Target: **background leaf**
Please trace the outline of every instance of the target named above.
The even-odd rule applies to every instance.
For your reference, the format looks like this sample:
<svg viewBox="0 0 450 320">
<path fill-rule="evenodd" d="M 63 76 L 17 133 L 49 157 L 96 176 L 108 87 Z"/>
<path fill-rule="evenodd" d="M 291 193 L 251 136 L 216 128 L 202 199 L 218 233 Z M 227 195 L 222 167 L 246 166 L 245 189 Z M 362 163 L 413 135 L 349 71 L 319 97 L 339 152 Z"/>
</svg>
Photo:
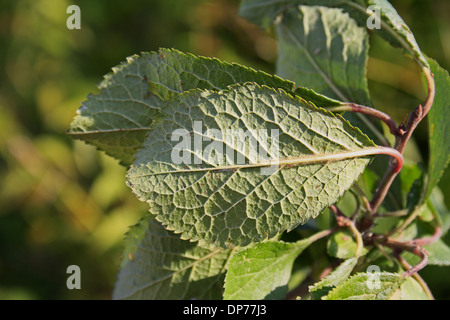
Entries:
<svg viewBox="0 0 450 320">
<path fill-rule="evenodd" d="M 206 247 L 201 247 L 194 243 L 183 240 L 164 228 L 150 216 L 144 219 L 128 232 L 122 265 L 115 287 L 113 297 L 115 299 L 142 299 L 146 300 L 163 299 L 221 299 L 223 283 L 225 275 L 225 267 L 230 256 L 231 250 L 210 249 Z"/>
<path fill-rule="evenodd" d="M 128 173 L 128 183 L 140 200 L 149 202 L 151 211 L 163 225 L 187 238 L 224 246 L 230 245 L 241 246 L 273 236 L 285 230 L 289 230 L 317 215 L 326 207 L 337 201 L 359 176 L 369 161 L 370 157 L 360 156 L 328 162 L 319 160 L 322 155 L 344 156 L 347 152 L 373 150 L 373 143 L 364 135 L 341 118 L 310 106 L 306 102 L 270 88 L 249 84 L 231 87 L 222 92 L 194 91 L 182 95 L 167 104 L 164 109 L 167 118 L 148 137 Z M 233 155 L 242 154 L 245 159 L 245 166 L 226 165 L 230 160 L 224 150 L 219 154 L 219 160 L 210 159 L 203 151 L 215 140 L 222 142 L 224 138 L 207 129 L 214 129 L 225 134 L 226 130 L 247 131 L 271 156 L 277 159 L 293 160 L 292 165 L 281 165 L 269 174 L 261 174 L 263 163 L 256 149 L 249 144 L 252 139 L 240 139 L 242 145 L 234 145 L 227 141 L 227 147 L 232 147 Z M 180 128 L 194 136 L 207 137 L 200 148 L 194 149 L 189 141 L 189 150 L 192 154 L 191 164 L 175 164 L 171 153 L 179 142 L 171 141 L 171 133 Z M 261 130 L 278 130 L 278 154 L 271 153 L 271 139 L 259 139 L 257 133 Z M 202 121 L 202 128 L 194 128 L 194 121 Z M 237 159 L 231 159 L 231 164 L 237 164 Z"/>
<path fill-rule="evenodd" d="M 425 197 L 428 198 L 433 190 L 437 185 L 442 175 L 450 160 L 450 112 L 450 78 L 448 72 L 440 67 L 436 61 L 429 59 L 431 70 L 434 75 L 434 79 L 436 87 L 436 92 L 434 102 L 432 107 L 428 114 L 429 132 L 429 145 L 430 151 L 429 155 L 428 176 L 428 180 Z"/>
<path fill-rule="evenodd" d="M 293 7 L 297 7 L 301 5 L 320 6 L 342 6 L 350 10 L 352 8 L 348 6 L 347 2 L 354 2 L 352 1 L 339 1 L 338 3 L 334 0 L 276 0 L 272 1 L 258 0 L 241 0 L 239 11 L 239 14 L 243 17 L 265 29 L 269 28 L 275 22 L 283 15 L 285 11 Z"/>
<path fill-rule="evenodd" d="M 450 249 L 448 245 L 443 241 L 439 240 L 434 243 L 429 245 L 424 246 L 429 255 L 428 260 L 429 264 L 432 265 L 446 266 L 450 266 Z"/>
<path fill-rule="evenodd" d="M 282 19 L 276 26 L 279 51 L 277 66 L 277 74 L 286 79 L 290 79 L 300 85 L 305 86 L 332 98 L 366 105 L 370 104 L 365 70 L 368 54 L 368 36 L 365 30 L 357 26 L 356 22 L 340 9 L 321 7 L 300 6 L 288 9 L 284 12 Z"/>
<path fill-rule="evenodd" d="M 445 201 L 445 197 L 439 188 L 435 187 L 431 194 L 426 203 L 426 209 L 432 212 L 434 216 L 438 219 L 439 223 L 441 225 L 443 236 L 447 233 L 450 228 L 450 212 L 447 207 Z"/>
<path fill-rule="evenodd" d="M 450 266 L 450 247 L 441 239 L 431 244 L 423 246 L 428 254 L 428 265 L 444 266 Z M 413 265 L 420 262 L 420 258 L 410 253 L 406 252 L 402 255 L 408 260 L 408 262 Z"/>
<path fill-rule="evenodd" d="M 429 68 L 428 62 L 421 50 L 412 32 L 389 1 L 385 0 L 366 0 L 367 7 L 372 6 L 380 10 L 382 20 L 384 24 L 380 30 L 374 29 L 378 32 L 395 47 L 403 48 L 420 62 L 424 67 Z M 360 11 L 366 10 L 358 5 Z"/>
<path fill-rule="evenodd" d="M 338 231 L 333 234 L 328 240 L 327 245 L 327 252 L 330 256 L 335 257 L 341 259 L 349 259 L 354 257 L 356 253 L 357 248 L 357 244 L 351 232 L 345 230 L 342 231 Z M 367 249 L 364 248 L 362 254 L 367 253 Z"/>
<path fill-rule="evenodd" d="M 295 0 L 291 1 L 285 0 L 278 0 L 269 2 L 262 0 L 242 0 L 239 12 L 241 16 L 264 28 L 267 28 L 280 18 L 291 8 L 303 5 L 335 7 L 340 8 L 351 15 L 358 23 L 361 27 L 366 27 L 369 16 L 367 12 L 367 8 L 372 6 L 380 12 L 381 16 L 381 22 L 380 29 L 374 28 L 375 31 L 392 45 L 396 47 L 404 49 L 418 60 L 425 67 L 429 68 L 428 62 L 419 47 L 413 33 L 403 20 L 388 0 L 365 0 L 361 1 L 355 0 L 345 0 L 341 1 L 331 0 Z"/>
<path fill-rule="evenodd" d="M 344 101 L 370 106 L 371 102 L 366 75 L 366 70 L 369 46 L 368 35 L 365 29 L 357 25 L 356 21 L 340 8 L 333 8 L 313 6 L 293 6 L 285 9 L 276 27 L 278 46 L 277 74 L 284 78 L 292 80 L 298 85 L 304 86 L 326 96 Z M 344 115 L 351 123 L 359 128 L 378 144 L 382 144 L 385 140 L 378 122 L 361 114 L 349 112 Z"/>
</svg>

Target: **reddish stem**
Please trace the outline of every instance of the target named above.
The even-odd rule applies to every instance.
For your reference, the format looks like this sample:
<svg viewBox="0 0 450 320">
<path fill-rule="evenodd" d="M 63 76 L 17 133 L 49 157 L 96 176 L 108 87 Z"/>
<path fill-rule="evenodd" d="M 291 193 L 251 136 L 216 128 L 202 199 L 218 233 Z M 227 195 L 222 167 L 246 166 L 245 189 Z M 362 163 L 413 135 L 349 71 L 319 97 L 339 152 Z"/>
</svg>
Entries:
<svg viewBox="0 0 450 320">
<path fill-rule="evenodd" d="M 439 227 L 436 227 L 434 232 L 432 236 L 430 237 L 412 240 L 409 242 L 408 243 L 415 245 L 421 246 L 428 245 L 434 243 L 438 240 L 439 240 L 442 235 L 442 228 L 438 226 Z"/>
<path fill-rule="evenodd" d="M 398 129 L 396 124 L 394 120 L 390 116 L 383 112 L 369 107 L 360 105 L 353 103 L 344 103 L 343 105 L 338 107 L 330 108 L 330 111 L 335 112 L 346 111 L 360 113 L 374 117 L 382 121 L 389 127 L 390 131 L 393 135 L 398 135 L 397 131 Z"/>
<path fill-rule="evenodd" d="M 423 71 L 427 80 L 428 86 L 428 95 L 424 106 L 420 105 L 410 115 L 406 126 L 402 124 L 397 128 L 396 145 L 395 149 L 402 154 L 415 129 L 428 113 L 432 106 L 435 95 L 435 85 L 433 75 L 430 70 L 425 68 Z M 371 214 L 374 215 L 384 200 L 388 191 L 397 175 L 399 171 L 398 165 L 391 163 L 388 170 L 382 180 L 371 202 L 372 211 Z"/>
</svg>

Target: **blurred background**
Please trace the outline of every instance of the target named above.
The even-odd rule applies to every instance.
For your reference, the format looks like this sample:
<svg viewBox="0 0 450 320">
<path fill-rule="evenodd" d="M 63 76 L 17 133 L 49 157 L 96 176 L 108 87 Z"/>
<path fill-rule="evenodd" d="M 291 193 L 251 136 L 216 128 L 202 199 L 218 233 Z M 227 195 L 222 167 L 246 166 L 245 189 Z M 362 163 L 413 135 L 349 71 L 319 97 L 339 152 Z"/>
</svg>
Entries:
<svg viewBox="0 0 450 320">
<path fill-rule="evenodd" d="M 121 242 L 129 226 L 135 224 L 146 211 L 146 205 L 139 202 L 125 185 L 125 169 L 114 160 L 79 141 L 73 141 L 64 133 L 80 104 L 89 93 L 96 93 L 96 86 L 110 69 L 132 54 L 167 47 L 206 56 L 213 56 L 229 62 L 235 62 L 274 73 L 277 54 L 276 42 L 270 33 L 266 33 L 237 16 L 238 0 L 138 0 L 118 1 L 17 0 L 0 2 L 0 299 L 110 299 L 121 256 Z M 426 96 L 419 71 L 412 62 L 374 35 L 371 39 L 371 56 L 368 75 L 375 107 L 388 111 L 398 122 Z M 435 59 L 446 69 L 450 70 L 450 0 L 391 0 L 393 4 L 413 31 L 422 50 Z M 423 272 L 436 298 L 445 299 L 450 298 L 449 268 L 431 267 Z M 427 129 L 424 123 L 418 130 L 412 153 L 415 161 L 427 161 Z M 66 286 L 66 268 L 74 264 L 81 268 L 81 290 L 68 290 Z M 73 3 L 81 7 L 81 30 L 67 30 L 67 7 Z M 448 171 L 441 183 L 448 207 L 450 178 Z"/>
</svg>

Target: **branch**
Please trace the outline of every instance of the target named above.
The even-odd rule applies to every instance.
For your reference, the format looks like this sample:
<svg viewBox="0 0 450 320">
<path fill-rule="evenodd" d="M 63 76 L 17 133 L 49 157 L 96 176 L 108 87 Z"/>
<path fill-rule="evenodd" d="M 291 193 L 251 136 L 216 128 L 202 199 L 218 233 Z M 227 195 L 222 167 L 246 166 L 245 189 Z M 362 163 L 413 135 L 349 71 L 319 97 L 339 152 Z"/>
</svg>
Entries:
<svg viewBox="0 0 450 320">
<path fill-rule="evenodd" d="M 396 145 L 395 149 L 401 154 L 402 154 L 415 129 L 428 113 L 432 106 L 435 95 L 435 88 L 434 77 L 430 70 L 424 67 L 423 70 L 428 86 L 428 95 L 426 100 L 424 106 L 420 105 L 410 114 L 406 127 L 403 123 L 398 127 L 396 139 Z M 371 202 L 372 211 L 371 214 L 374 215 L 384 200 L 388 191 L 392 184 L 398 173 L 398 167 L 391 163 L 376 192 Z"/>
<path fill-rule="evenodd" d="M 439 226 L 437 226 L 434 231 L 433 235 L 429 237 L 425 238 L 415 239 L 410 241 L 409 243 L 415 245 L 421 246 L 428 245 L 434 243 L 438 240 L 439 240 L 442 235 L 442 228 Z"/>
<path fill-rule="evenodd" d="M 403 242 L 391 239 L 384 236 L 376 235 L 372 235 L 366 239 L 366 242 L 373 243 L 378 243 L 389 248 L 393 249 L 393 254 L 398 260 L 402 251 L 407 251 L 414 254 L 421 258 L 421 260 L 416 266 L 407 268 L 408 269 L 404 274 L 404 276 L 411 276 L 419 271 L 427 265 L 428 261 L 428 254 L 425 249 L 421 246 L 412 242 Z"/>
<path fill-rule="evenodd" d="M 416 266 L 412 267 L 404 258 L 400 256 L 401 250 L 394 249 L 393 253 L 396 258 L 402 265 L 407 271 L 404 272 L 403 276 L 408 277 L 416 275 L 417 273 L 427 265 L 428 260 L 428 256 L 426 251 L 422 248 L 416 248 L 415 250 L 411 251 L 409 251 L 413 253 L 421 258 L 421 261 Z"/>
<path fill-rule="evenodd" d="M 418 273 L 413 273 L 412 276 L 419 284 L 427 295 L 428 296 L 430 300 L 434 300 L 434 297 L 431 291 L 426 283 L 423 279 Z M 405 259 L 398 254 L 395 254 L 395 256 L 402 266 L 407 270 L 412 270 L 413 268 Z"/>
</svg>

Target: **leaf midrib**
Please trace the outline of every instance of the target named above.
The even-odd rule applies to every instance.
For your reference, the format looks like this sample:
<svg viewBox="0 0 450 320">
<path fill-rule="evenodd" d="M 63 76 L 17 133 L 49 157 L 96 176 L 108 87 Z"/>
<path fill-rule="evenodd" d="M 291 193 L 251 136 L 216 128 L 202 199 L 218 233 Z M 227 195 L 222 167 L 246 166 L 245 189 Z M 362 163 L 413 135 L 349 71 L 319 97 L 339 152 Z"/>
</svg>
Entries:
<svg viewBox="0 0 450 320">
<path fill-rule="evenodd" d="M 128 178 L 144 177 L 149 176 L 160 175 L 190 173 L 199 172 L 222 171 L 234 171 L 244 169 L 268 167 L 276 165 L 282 167 L 289 166 L 304 165 L 320 163 L 330 163 L 349 159 L 358 158 L 380 154 L 381 150 L 379 147 L 368 147 L 364 149 L 352 151 L 314 155 L 307 155 L 299 157 L 294 157 L 282 160 L 262 162 L 251 164 L 221 166 L 206 168 L 185 169 L 173 171 L 165 171 L 142 174 L 132 176 L 131 174 Z"/>
<path fill-rule="evenodd" d="M 82 131 L 76 132 L 78 131 L 67 131 L 66 134 L 71 135 L 91 135 L 95 134 L 114 133 L 118 133 L 116 132 L 122 133 L 140 131 L 148 131 L 152 130 L 151 128 L 147 127 L 141 127 L 139 128 L 125 128 L 110 129 L 100 130 Z"/>
</svg>

